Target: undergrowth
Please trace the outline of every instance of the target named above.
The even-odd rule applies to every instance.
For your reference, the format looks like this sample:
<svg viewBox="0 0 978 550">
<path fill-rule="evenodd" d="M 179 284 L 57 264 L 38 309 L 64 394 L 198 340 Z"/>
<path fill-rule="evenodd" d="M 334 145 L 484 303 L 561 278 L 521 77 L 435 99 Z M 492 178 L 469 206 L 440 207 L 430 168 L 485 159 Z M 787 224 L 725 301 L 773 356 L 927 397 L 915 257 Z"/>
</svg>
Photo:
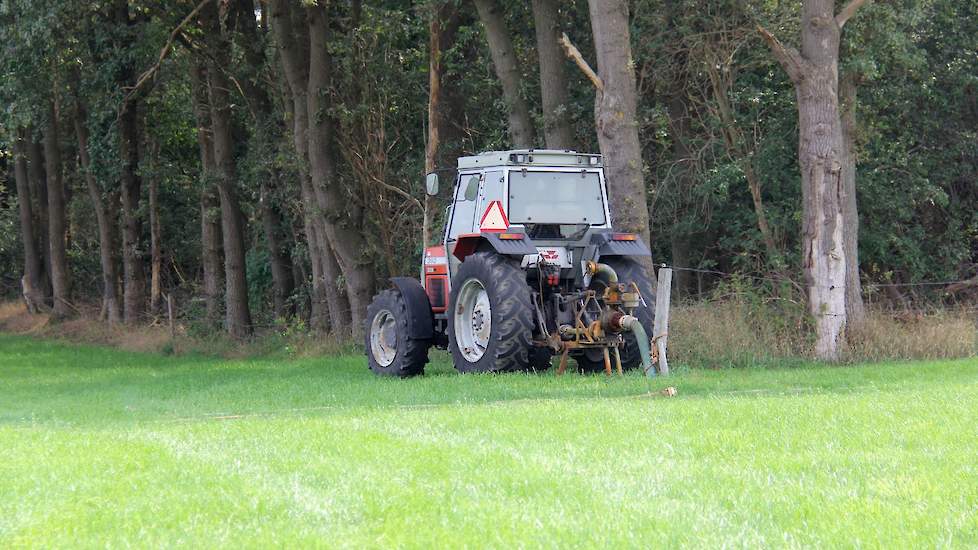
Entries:
<svg viewBox="0 0 978 550">
<path fill-rule="evenodd" d="M 813 337 L 810 319 L 803 303 L 788 291 L 777 295 L 760 291 L 746 282 L 734 280 L 718 287 L 705 301 L 675 304 L 672 308 L 668 338 L 669 358 L 673 368 L 720 368 L 804 364 L 812 360 Z M 160 353 L 167 355 L 198 355 L 232 358 L 255 357 L 309 357 L 359 352 L 361 344 L 348 338 L 310 332 L 301 320 L 281 321 L 256 331 L 254 336 L 244 341 L 232 339 L 222 332 L 220 326 L 208 326 L 199 322 L 177 322 L 172 334 L 166 323 L 132 326 L 110 326 L 97 320 L 95 310 L 55 326 L 43 315 L 29 315 L 20 302 L 0 303 L 0 331 L 75 342 L 102 344 L 127 350 Z M 864 325 L 848 332 L 843 361 L 848 363 L 972 357 L 978 353 L 978 334 L 973 313 L 935 308 L 928 311 L 898 312 L 871 310 Z"/>
</svg>

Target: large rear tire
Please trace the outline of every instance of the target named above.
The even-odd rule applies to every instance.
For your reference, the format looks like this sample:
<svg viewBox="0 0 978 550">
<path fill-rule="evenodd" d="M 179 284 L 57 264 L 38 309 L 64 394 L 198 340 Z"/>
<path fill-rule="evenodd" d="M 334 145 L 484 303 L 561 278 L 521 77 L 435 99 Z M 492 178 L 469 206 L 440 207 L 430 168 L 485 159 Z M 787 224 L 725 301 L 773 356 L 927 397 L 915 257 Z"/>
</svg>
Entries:
<svg viewBox="0 0 978 550">
<path fill-rule="evenodd" d="M 639 320 L 649 337 L 653 337 L 654 311 L 656 298 L 652 280 L 646 268 L 639 262 L 627 257 L 613 257 L 600 260 L 614 269 L 621 283 L 635 283 L 645 302 L 636 307 L 633 313 Z M 641 367 L 641 357 L 636 338 L 633 332 L 624 332 L 623 337 L 624 342 L 619 351 L 623 370 L 635 369 Z M 582 353 L 575 358 L 579 368 L 582 372 L 595 372 L 604 371 L 603 353 Z M 602 293 L 604 288 L 594 288 Z M 612 354 L 612 364 L 614 359 Z"/>
<path fill-rule="evenodd" d="M 423 374 L 425 365 L 428 361 L 428 351 L 431 344 L 429 340 L 410 339 L 408 304 L 397 289 L 388 289 L 377 295 L 367 309 L 365 345 L 369 368 L 376 374 L 385 376 L 409 377 Z"/>
<path fill-rule="evenodd" d="M 503 372 L 523 370 L 529 366 L 529 353 L 532 345 L 533 309 L 530 292 L 525 273 L 516 261 L 492 252 L 480 252 L 467 256 L 453 279 L 449 308 L 448 329 L 449 348 L 457 370 L 462 373 L 479 372 Z"/>
</svg>

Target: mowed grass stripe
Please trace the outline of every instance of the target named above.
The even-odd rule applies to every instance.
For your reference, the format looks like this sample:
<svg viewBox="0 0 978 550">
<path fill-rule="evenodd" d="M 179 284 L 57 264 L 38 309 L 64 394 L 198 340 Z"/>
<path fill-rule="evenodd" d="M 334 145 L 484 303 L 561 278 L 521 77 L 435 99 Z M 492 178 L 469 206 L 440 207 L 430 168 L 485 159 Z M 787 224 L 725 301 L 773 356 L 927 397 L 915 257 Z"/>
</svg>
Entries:
<svg viewBox="0 0 978 550">
<path fill-rule="evenodd" d="M 357 357 L 279 363 L 168 359 L 118 354 L 130 367 L 40 364 L 27 353 L 12 361 L 0 339 L 0 386 L 15 397 L 0 403 L 0 545 L 79 546 L 344 546 L 349 547 L 516 546 L 571 547 L 672 545 L 691 546 L 973 546 L 978 544 L 978 399 L 977 367 L 972 361 L 877 366 L 685 373 L 653 384 L 678 386 L 677 398 L 630 398 L 646 389 L 641 377 L 619 379 L 537 376 L 458 377 L 448 375 L 443 363 L 425 380 L 387 381 L 370 378 Z M 45 395 L 48 387 L 77 379 L 84 389 Z M 217 411 L 257 414 L 225 420 L 202 416 Z M 93 361 L 113 360 L 114 353 L 95 349 Z M 272 389 L 285 404 L 277 413 Z M 55 355 L 76 349 L 56 347 Z"/>
</svg>

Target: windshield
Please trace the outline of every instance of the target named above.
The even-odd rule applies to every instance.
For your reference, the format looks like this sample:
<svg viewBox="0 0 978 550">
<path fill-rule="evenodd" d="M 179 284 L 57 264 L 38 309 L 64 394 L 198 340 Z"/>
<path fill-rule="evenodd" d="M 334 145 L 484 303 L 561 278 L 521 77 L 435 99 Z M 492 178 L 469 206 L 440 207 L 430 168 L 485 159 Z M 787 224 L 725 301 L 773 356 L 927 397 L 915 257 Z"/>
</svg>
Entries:
<svg viewBox="0 0 978 550">
<path fill-rule="evenodd" d="M 601 225 L 605 223 L 605 213 L 600 181 L 598 172 L 511 171 L 509 175 L 509 219 L 511 223 L 520 224 Z"/>
</svg>

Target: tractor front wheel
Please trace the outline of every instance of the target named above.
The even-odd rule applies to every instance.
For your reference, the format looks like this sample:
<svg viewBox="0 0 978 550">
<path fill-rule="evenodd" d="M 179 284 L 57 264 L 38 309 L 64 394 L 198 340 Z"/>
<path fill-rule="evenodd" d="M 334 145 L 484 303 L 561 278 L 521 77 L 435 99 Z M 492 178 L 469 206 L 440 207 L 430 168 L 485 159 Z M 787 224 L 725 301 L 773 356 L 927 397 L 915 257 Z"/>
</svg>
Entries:
<svg viewBox="0 0 978 550">
<path fill-rule="evenodd" d="M 456 367 L 461 373 L 478 372 L 506 372 L 526 369 L 529 365 L 533 325 L 533 307 L 525 273 L 516 261 L 494 253 L 482 252 L 466 257 L 454 278 L 450 300 L 448 330 L 449 347 Z"/>
<path fill-rule="evenodd" d="M 375 297 L 367 310 L 365 347 L 370 369 L 377 375 L 407 377 L 423 374 L 425 365 L 428 361 L 428 351 L 431 344 L 428 340 L 411 339 L 410 334 L 408 307 L 407 303 L 399 291 L 393 288 L 382 292 Z"/>
</svg>

